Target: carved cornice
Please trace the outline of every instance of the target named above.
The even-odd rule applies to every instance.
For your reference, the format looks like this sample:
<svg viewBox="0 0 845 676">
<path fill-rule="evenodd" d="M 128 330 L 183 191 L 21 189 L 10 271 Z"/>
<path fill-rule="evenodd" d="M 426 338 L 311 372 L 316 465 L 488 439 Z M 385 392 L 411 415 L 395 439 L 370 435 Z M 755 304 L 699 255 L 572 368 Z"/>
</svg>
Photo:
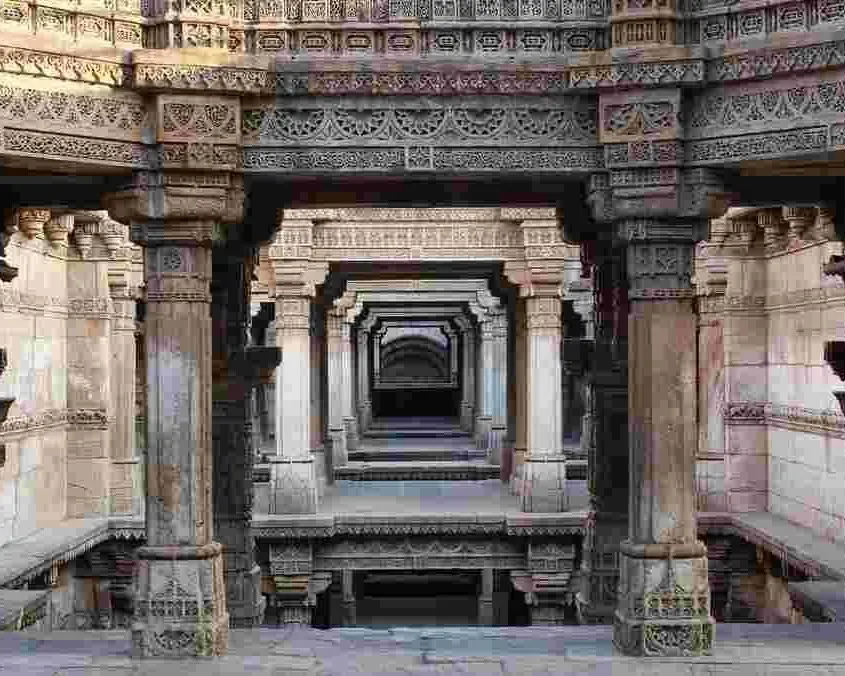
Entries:
<svg viewBox="0 0 845 676">
<path fill-rule="evenodd" d="M 42 429 L 65 425 L 70 425 L 77 428 L 107 429 L 114 420 L 108 417 L 104 409 L 47 409 L 31 415 L 20 415 L 8 419 L 0 425 L 0 434 L 25 434 Z"/>
<path fill-rule="evenodd" d="M 286 64 L 286 72 L 278 72 L 272 65 L 273 57 L 261 55 L 233 56 L 233 64 L 193 64 L 175 61 L 168 63 L 164 53 L 151 50 L 101 50 L 103 57 L 93 58 L 81 50 L 37 49 L 24 44 L 0 46 L 0 71 L 120 87 L 124 87 L 252 94 L 310 95 L 389 94 L 555 94 L 570 90 L 587 90 L 629 86 L 680 85 L 762 79 L 774 76 L 818 71 L 845 64 L 845 43 L 832 32 L 800 36 L 813 42 L 778 48 L 765 47 L 724 54 L 709 59 L 680 56 L 676 59 L 656 60 L 646 55 L 639 61 L 615 62 L 575 55 L 555 66 L 540 62 L 527 72 L 521 73 L 507 64 L 493 62 L 485 67 L 456 63 L 442 69 L 432 66 L 412 72 L 392 72 L 374 59 L 369 72 L 355 72 L 361 65 L 341 62 L 327 69 L 308 72 L 293 62 Z M 4 36 L 7 42 L 22 42 Z"/>
<path fill-rule="evenodd" d="M 539 514 L 514 517 L 502 515 L 480 516 L 460 516 L 452 515 L 412 516 L 405 519 L 374 516 L 353 516 L 285 517 L 256 515 L 253 519 L 253 531 L 256 538 L 269 539 L 290 539 L 327 538 L 341 535 L 362 536 L 446 535 L 478 535 L 539 536 L 582 535 L 585 531 L 586 512 L 571 512 L 564 514 Z"/>
<path fill-rule="evenodd" d="M 0 425 L 0 434 L 8 434 L 27 433 L 36 430 L 64 425 L 68 423 L 70 411 L 67 409 L 47 409 L 31 415 L 21 415 L 10 418 Z"/>
</svg>

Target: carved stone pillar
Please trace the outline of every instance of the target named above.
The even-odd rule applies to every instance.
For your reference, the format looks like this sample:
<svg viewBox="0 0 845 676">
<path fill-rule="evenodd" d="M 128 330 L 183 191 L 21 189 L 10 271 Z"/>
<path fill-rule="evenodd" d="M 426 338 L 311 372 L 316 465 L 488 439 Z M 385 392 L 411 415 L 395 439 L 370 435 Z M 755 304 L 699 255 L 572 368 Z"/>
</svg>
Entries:
<svg viewBox="0 0 845 676">
<path fill-rule="evenodd" d="M 262 455 L 274 455 L 277 451 L 278 444 L 277 417 L 276 381 L 278 377 L 278 368 L 269 383 L 265 384 L 263 388 L 265 394 L 264 409 L 259 415 L 263 415 L 263 424 L 267 434 L 264 438 L 265 446 Z M 274 318 L 267 326 L 265 337 L 265 346 L 276 347 L 278 338 L 278 325 Z"/>
<path fill-rule="evenodd" d="M 277 346 L 281 348 L 282 360 L 276 372 L 276 455 L 271 457 L 271 483 L 270 514 L 303 514 L 316 512 L 318 495 L 316 470 L 311 451 L 311 363 L 312 359 L 310 330 L 312 297 L 305 288 L 295 286 L 290 289 L 285 288 L 277 289 L 276 308 Z"/>
<path fill-rule="evenodd" d="M 527 453 L 527 356 L 525 298 L 518 298 L 516 302 L 514 327 L 515 333 L 514 339 L 515 375 L 515 419 L 516 423 L 513 466 L 510 485 L 511 493 L 522 496 L 524 486 L 524 459 Z"/>
<path fill-rule="evenodd" d="M 347 464 L 346 406 L 347 402 L 346 383 L 347 378 L 346 365 L 344 356 L 347 352 L 345 346 L 348 341 L 348 325 L 344 320 L 344 312 L 334 308 L 326 313 L 326 317 L 328 414 L 328 435 L 331 445 L 331 467 L 341 467 Z"/>
<path fill-rule="evenodd" d="M 480 571 L 481 581 L 478 603 L 478 626 L 493 626 L 494 622 L 494 588 L 495 570 L 485 568 Z"/>
<path fill-rule="evenodd" d="M 269 566 L 274 583 L 275 591 L 271 596 L 271 605 L 280 624 L 289 624 L 310 625 L 317 594 L 324 592 L 331 583 L 331 573 L 314 572 L 313 567 L 313 546 L 309 540 L 285 540 L 270 544 L 269 557 Z"/>
<path fill-rule="evenodd" d="M 212 432 L 215 470 L 213 483 L 214 527 L 218 539 L 224 547 L 224 572 L 231 627 L 248 627 L 260 625 L 264 614 L 265 601 L 260 589 L 260 569 L 255 562 L 251 525 L 253 494 L 252 470 L 254 455 L 252 445 L 250 395 L 261 376 L 261 368 L 268 370 L 277 365 L 280 357 L 276 348 L 246 347 L 246 329 L 252 253 L 230 242 L 213 251 L 212 311 L 213 333 L 213 395 Z"/>
<path fill-rule="evenodd" d="M 618 289 L 627 284 L 624 274 L 623 260 L 624 250 L 603 248 L 596 262 L 594 278 L 596 334 L 590 361 L 588 427 L 585 433 L 590 499 L 590 505 L 581 571 L 581 587 L 576 598 L 580 622 L 590 624 L 612 623 L 617 603 L 619 576 L 619 545 L 627 535 L 629 486 L 627 425 L 628 413 L 627 353 L 624 348 L 624 337 L 627 333 L 627 309 L 617 308 Z"/>
<path fill-rule="evenodd" d="M 131 262 L 129 249 L 124 248 L 124 256 L 109 266 L 109 287 L 112 305 L 111 334 L 112 362 L 110 370 L 112 407 L 114 422 L 110 440 L 112 445 L 110 491 L 110 513 L 140 515 L 143 502 L 143 462 L 136 449 L 135 411 L 136 360 L 136 300 L 137 288 L 131 282 L 129 271 Z M 125 234 L 122 242 L 126 244 L 127 239 Z"/>
<path fill-rule="evenodd" d="M 359 433 L 363 433 L 368 429 L 372 418 L 372 404 L 370 396 L 369 380 L 370 362 L 370 354 L 369 356 L 371 332 L 370 328 L 362 325 L 357 332 L 357 356 L 358 364 L 357 369 L 358 407 Z"/>
<path fill-rule="evenodd" d="M 524 485 L 521 500 L 523 510 L 529 512 L 558 512 L 567 510 L 565 457 L 562 452 L 561 359 L 561 302 L 559 285 L 533 286 L 533 295 L 525 299 L 526 411 L 526 453 L 523 470 Z"/>
<path fill-rule="evenodd" d="M 473 421 L 475 405 L 475 333 L 471 323 L 464 317 L 457 317 L 456 321 L 459 327 L 462 354 L 461 363 L 461 398 L 460 421 L 461 428 L 468 433 L 473 433 Z"/>
<path fill-rule="evenodd" d="M 325 340 L 325 328 L 320 309 L 312 305 L 311 322 L 311 335 L 310 340 L 311 352 L 310 375 L 311 380 L 310 403 L 310 447 L 314 465 L 317 484 L 318 499 L 322 497 L 326 486 L 334 481 L 327 465 L 323 423 L 324 415 L 324 380 L 323 382 L 325 356 L 324 352 Z"/>
<path fill-rule="evenodd" d="M 354 571 L 350 569 L 343 569 L 341 573 L 342 607 L 343 607 L 342 626 L 354 626 L 357 622 L 356 600 L 354 584 Z"/>
<path fill-rule="evenodd" d="M 488 441 L 492 426 L 491 375 L 489 366 L 492 360 L 492 325 L 488 317 L 482 315 L 479 319 L 479 328 L 477 333 L 475 350 L 476 358 L 476 379 L 475 442 L 477 448 L 485 450 L 488 446 Z"/>
<path fill-rule="evenodd" d="M 497 307 L 489 310 L 480 323 L 478 354 L 478 376 L 480 383 L 476 421 L 476 446 L 487 450 L 489 464 L 500 464 L 502 447 L 507 431 L 507 317 L 501 308 Z"/>
<path fill-rule="evenodd" d="M 708 653 L 712 643 L 714 622 L 711 616 L 705 544 L 697 539 L 694 475 L 697 440 L 696 399 L 696 319 L 693 309 L 690 275 L 697 229 L 694 224 L 637 219 L 636 224 L 620 222 L 618 228 L 639 233 L 628 243 L 627 256 L 630 302 L 628 349 L 630 472 L 630 508 L 628 537 L 620 546 L 620 597 L 614 621 L 614 641 L 625 653 L 651 655 Z"/>
<path fill-rule="evenodd" d="M 343 420 L 346 437 L 346 444 L 347 450 L 357 450 L 359 443 L 359 433 L 355 408 L 355 400 L 356 382 L 354 365 L 354 354 L 352 340 L 352 324 L 344 316 L 342 335 L 342 348 L 341 359 L 343 384 L 342 399 Z"/>
<path fill-rule="evenodd" d="M 372 333 L 373 357 L 373 377 L 375 382 L 378 382 L 380 378 L 381 368 L 381 354 L 382 340 L 387 330 L 383 328 L 379 328 L 378 330 Z"/>
<path fill-rule="evenodd" d="M 218 223 L 240 221 L 243 196 L 234 186 L 228 189 L 169 185 L 167 176 L 154 176 L 135 191 L 108 196 L 111 214 L 116 220 L 131 223 L 132 238 L 144 246 L 144 272 L 146 284 L 145 351 L 147 363 L 147 457 L 146 544 L 138 549 L 136 580 L 135 613 L 132 629 L 133 654 L 138 657 L 214 655 L 226 652 L 229 626 L 221 545 L 213 540 L 211 419 L 212 409 L 212 334 L 209 285 L 212 274 L 211 242 Z"/>
<path fill-rule="evenodd" d="M 492 322 L 493 335 L 492 354 L 493 359 L 492 364 L 491 382 L 492 388 L 492 420 L 490 444 L 488 450 L 488 463 L 493 464 L 502 464 L 504 447 L 508 432 L 508 398 L 507 394 L 508 356 L 508 319 L 505 310 L 501 309 L 493 315 Z"/>
</svg>

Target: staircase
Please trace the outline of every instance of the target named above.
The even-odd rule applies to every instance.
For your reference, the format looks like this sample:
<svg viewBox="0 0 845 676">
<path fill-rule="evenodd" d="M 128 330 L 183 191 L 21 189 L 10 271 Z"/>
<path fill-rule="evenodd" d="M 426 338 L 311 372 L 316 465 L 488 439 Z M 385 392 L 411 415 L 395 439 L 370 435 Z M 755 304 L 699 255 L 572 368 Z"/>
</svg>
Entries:
<svg viewBox="0 0 845 676">
<path fill-rule="evenodd" d="M 335 468 L 334 477 L 340 481 L 411 481 L 415 480 L 456 481 L 495 479 L 500 477 L 500 466 L 487 463 L 486 450 L 476 448 L 472 437 L 461 429 L 456 418 L 420 417 L 416 418 L 388 418 L 376 419 L 365 433 L 361 435 L 359 448 L 349 451 L 347 465 Z"/>
</svg>

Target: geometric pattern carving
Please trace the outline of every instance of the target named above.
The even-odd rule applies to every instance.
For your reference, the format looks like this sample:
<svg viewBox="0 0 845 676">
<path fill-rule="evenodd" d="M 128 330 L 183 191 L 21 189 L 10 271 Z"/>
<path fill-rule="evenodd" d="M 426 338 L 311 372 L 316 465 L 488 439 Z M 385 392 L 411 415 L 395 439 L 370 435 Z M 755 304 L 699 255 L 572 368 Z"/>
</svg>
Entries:
<svg viewBox="0 0 845 676">
<path fill-rule="evenodd" d="M 411 106 L 386 108 L 381 101 L 366 102 L 364 108 L 335 108 L 333 101 L 310 100 L 308 108 L 264 107 L 243 110 L 244 143 L 265 145 L 308 142 L 320 144 L 405 141 L 455 145 L 510 141 L 524 143 L 544 143 L 554 141 L 574 141 L 579 144 L 596 143 L 597 112 L 594 103 L 587 99 L 568 99 L 524 101 L 519 106 L 479 107 L 469 107 L 452 104 L 440 107 L 420 107 L 416 102 Z"/>
<path fill-rule="evenodd" d="M 594 102 L 580 98 L 568 99 L 499 101 L 496 106 L 478 107 L 477 102 L 453 102 L 440 106 L 392 102 L 389 108 L 379 101 L 360 101 L 358 107 L 338 106 L 337 99 L 310 99 L 307 107 L 265 106 L 243 110 L 244 168 L 250 170 L 293 171 L 311 170 L 350 171 L 425 170 L 434 169 L 484 171 L 494 170 L 583 171 L 601 166 L 602 158 L 596 135 L 597 114 Z"/>
<path fill-rule="evenodd" d="M 492 540 L 440 539 L 405 537 L 406 538 L 374 539 L 361 541 L 344 539 L 317 548 L 315 559 L 315 570 L 337 570 L 356 569 L 360 570 L 393 569 L 402 570 L 441 569 L 520 568 L 525 566 L 525 551 L 522 546 L 508 541 Z"/>
</svg>

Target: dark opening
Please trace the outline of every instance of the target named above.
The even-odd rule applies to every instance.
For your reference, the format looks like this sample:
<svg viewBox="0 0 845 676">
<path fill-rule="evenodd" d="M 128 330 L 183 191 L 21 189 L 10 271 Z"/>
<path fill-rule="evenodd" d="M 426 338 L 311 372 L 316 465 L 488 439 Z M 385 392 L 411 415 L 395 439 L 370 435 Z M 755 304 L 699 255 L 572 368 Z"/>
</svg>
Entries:
<svg viewBox="0 0 845 676">
<path fill-rule="evenodd" d="M 373 409 L 375 417 L 458 417 L 460 402 L 459 391 L 454 389 L 429 389 L 423 390 L 402 389 L 398 390 L 389 390 L 373 391 Z"/>
</svg>

